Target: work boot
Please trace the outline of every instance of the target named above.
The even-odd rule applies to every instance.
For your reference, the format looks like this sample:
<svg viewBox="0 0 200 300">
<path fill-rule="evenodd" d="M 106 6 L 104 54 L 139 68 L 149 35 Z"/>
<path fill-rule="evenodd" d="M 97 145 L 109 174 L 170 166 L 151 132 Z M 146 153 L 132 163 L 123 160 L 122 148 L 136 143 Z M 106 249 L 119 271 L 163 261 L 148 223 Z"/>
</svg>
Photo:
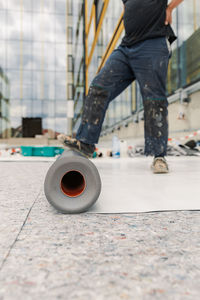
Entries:
<svg viewBox="0 0 200 300">
<path fill-rule="evenodd" d="M 168 173 L 169 171 L 168 165 L 166 159 L 163 157 L 156 157 L 156 159 L 155 157 L 151 166 L 151 168 L 153 172 L 153 173 L 158 174 L 164 173 Z"/>
<path fill-rule="evenodd" d="M 57 139 L 65 146 L 66 146 L 72 150 L 75 150 L 82 154 L 86 157 L 92 157 L 95 150 L 95 145 L 88 144 L 84 143 L 83 142 L 69 136 L 63 135 L 65 134 L 61 134 L 57 136 Z"/>
</svg>

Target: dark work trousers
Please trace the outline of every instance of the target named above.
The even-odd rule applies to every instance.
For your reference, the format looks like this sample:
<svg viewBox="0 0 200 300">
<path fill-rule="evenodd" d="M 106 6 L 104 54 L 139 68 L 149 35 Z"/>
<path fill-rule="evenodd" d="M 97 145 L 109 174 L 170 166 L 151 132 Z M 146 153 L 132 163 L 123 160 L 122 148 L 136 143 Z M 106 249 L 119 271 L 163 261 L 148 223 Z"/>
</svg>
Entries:
<svg viewBox="0 0 200 300">
<path fill-rule="evenodd" d="M 105 65 L 91 83 L 87 97 L 85 98 L 81 123 L 76 136 L 77 139 L 85 143 L 92 144 L 98 143 L 100 134 L 106 111 L 110 102 L 115 98 L 123 91 L 136 79 L 139 83 L 143 100 L 144 110 L 145 151 L 145 155 L 153 155 L 157 156 L 166 154 L 168 138 L 168 102 L 166 96 L 166 80 L 169 60 L 171 53 L 166 37 L 149 39 L 128 47 L 124 46 L 120 46 L 112 52 Z"/>
</svg>

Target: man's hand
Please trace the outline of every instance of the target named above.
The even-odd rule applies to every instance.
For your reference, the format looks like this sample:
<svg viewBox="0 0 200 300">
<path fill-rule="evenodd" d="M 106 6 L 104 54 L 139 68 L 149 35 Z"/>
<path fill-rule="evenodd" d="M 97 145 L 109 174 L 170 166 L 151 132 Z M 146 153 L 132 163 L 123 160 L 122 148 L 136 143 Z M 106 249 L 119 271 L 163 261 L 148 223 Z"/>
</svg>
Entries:
<svg viewBox="0 0 200 300">
<path fill-rule="evenodd" d="M 165 25 L 172 24 L 172 9 L 168 6 L 166 10 L 166 16 Z"/>
<path fill-rule="evenodd" d="M 183 0 L 172 0 L 168 6 L 167 7 L 166 12 L 166 16 L 165 25 L 171 24 L 172 22 L 172 13 L 173 9 L 177 7 L 182 1 L 183 3 Z"/>
</svg>

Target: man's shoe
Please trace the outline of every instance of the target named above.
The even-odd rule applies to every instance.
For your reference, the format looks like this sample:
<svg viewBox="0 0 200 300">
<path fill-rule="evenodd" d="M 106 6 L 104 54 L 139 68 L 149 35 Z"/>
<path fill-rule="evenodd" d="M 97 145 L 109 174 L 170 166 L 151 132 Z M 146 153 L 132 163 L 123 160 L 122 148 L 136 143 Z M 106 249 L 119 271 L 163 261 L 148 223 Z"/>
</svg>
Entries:
<svg viewBox="0 0 200 300">
<path fill-rule="evenodd" d="M 66 146 L 72 150 L 75 150 L 87 157 L 92 157 L 95 150 L 95 145 L 88 144 L 84 143 L 83 142 L 69 136 L 63 135 L 65 134 L 61 134 L 57 136 L 57 139 L 65 146 Z"/>
<path fill-rule="evenodd" d="M 164 173 L 168 173 L 169 171 L 168 165 L 166 159 L 163 157 L 156 157 L 156 159 L 155 157 L 151 166 L 151 168 L 153 172 L 153 173 L 158 174 Z"/>
</svg>

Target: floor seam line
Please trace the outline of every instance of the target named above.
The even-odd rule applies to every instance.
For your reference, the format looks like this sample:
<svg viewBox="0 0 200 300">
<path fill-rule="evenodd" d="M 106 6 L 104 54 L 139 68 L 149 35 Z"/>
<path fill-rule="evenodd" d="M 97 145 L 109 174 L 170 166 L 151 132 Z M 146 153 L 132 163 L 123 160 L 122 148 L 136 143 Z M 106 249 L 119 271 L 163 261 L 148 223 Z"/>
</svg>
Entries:
<svg viewBox="0 0 200 300">
<path fill-rule="evenodd" d="M 7 260 L 10 255 L 10 254 L 16 243 L 25 225 L 30 214 L 32 210 L 42 191 L 42 188 L 41 188 L 38 194 L 33 202 L 33 203 L 29 209 L 28 213 L 27 214 L 21 227 L 20 228 L 18 233 L 16 237 L 11 245 L 9 249 L 0 266 L 0 272 L 1 272 Z"/>
</svg>

